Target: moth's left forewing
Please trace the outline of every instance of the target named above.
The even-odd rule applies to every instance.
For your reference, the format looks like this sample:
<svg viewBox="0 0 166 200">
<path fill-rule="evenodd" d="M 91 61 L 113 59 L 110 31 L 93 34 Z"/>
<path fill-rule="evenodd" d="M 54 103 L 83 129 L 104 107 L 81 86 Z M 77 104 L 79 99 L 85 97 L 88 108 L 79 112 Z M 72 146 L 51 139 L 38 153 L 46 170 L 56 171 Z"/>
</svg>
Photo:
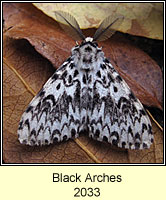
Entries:
<svg viewBox="0 0 166 200">
<path fill-rule="evenodd" d="M 23 114 L 19 124 L 18 130 L 18 134 L 20 143 L 29 145 L 33 146 L 34 145 L 46 145 L 66 140 L 72 137 L 72 136 L 77 137 L 78 135 L 77 133 L 78 123 L 75 123 L 76 118 L 72 116 L 75 111 L 75 116 L 78 116 L 78 110 L 73 110 L 75 109 L 71 105 L 74 100 L 73 96 L 76 89 L 77 82 L 72 82 L 72 77 L 77 75 L 74 68 L 74 63 L 70 59 L 64 63 L 52 76 L 46 83 L 40 91 L 32 100 L 26 110 Z"/>
</svg>

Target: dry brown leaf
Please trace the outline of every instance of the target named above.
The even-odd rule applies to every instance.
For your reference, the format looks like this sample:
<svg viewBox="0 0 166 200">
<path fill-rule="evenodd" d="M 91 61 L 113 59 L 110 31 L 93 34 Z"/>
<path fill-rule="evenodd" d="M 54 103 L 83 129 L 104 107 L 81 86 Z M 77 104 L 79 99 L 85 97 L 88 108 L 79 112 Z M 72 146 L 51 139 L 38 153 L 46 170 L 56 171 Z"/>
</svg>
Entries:
<svg viewBox="0 0 166 200">
<path fill-rule="evenodd" d="M 3 6 L 4 11 L 5 29 L 7 30 L 5 34 L 13 38 L 17 39 L 21 39 L 23 38 L 28 40 L 35 48 L 38 52 L 49 60 L 55 67 L 59 67 L 70 54 L 71 48 L 75 45 L 75 41 L 73 41 L 70 37 L 63 33 L 63 32 L 55 21 L 49 18 L 30 4 L 31 3 L 4 3 Z"/>
<path fill-rule="evenodd" d="M 73 15 L 77 20 L 81 28 L 84 29 L 96 27 L 96 29 L 102 20 L 107 16 L 113 14 L 120 15 L 124 15 L 125 19 L 122 25 L 118 27 L 118 30 L 122 32 L 127 33 L 134 35 L 146 37 L 156 39 L 163 39 L 163 3 L 132 3 L 126 3 L 121 3 L 33 3 L 35 6 L 49 16 L 55 19 L 54 10 L 61 10 L 69 13 Z"/>
<path fill-rule="evenodd" d="M 3 76 L 4 108 L 3 112 L 4 116 L 3 135 L 3 158 L 6 163 L 126 163 L 141 162 L 153 163 L 154 161 L 160 163 L 162 162 L 162 135 L 157 128 L 155 132 L 159 133 L 155 139 L 155 143 L 148 151 L 153 152 L 153 160 L 149 153 L 146 159 L 144 159 L 145 151 L 125 151 L 118 148 L 112 148 L 110 144 L 105 144 L 91 140 L 86 136 L 82 136 L 74 141 L 73 140 L 55 145 L 51 145 L 47 147 L 30 147 L 19 144 L 17 137 L 17 128 L 21 115 L 32 98 L 40 89 L 53 72 L 53 69 L 50 63 L 40 55 L 41 53 L 43 55 L 58 66 L 67 58 L 66 54 L 69 54 L 69 50 L 65 51 L 65 45 L 71 48 L 73 45 L 70 39 L 62 32 L 60 35 L 60 29 L 55 25 L 50 24 L 48 18 L 48 24 L 46 18 L 38 11 L 33 10 L 33 6 L 29 4 L 6 4 L 4 8 L 4 14 L 7 27 L 14 26 L 9 30 L 5 32 L 4 39 L 4 44 L 3 57 L 4 61 Z M 8 38 L 6 35 L 16 38 L 25 38 L 26 40 L 16 40 Z M 138 152 L 137 160 L 131 159 L 134 152 Z M 117 62 L 115 58 L 118 54 L 114 51 L 114 62 Z M 54 39 L 58 34 L 59 38 L 59 41 Z M 56 59 L 52 58 L 54 54 L 58 55 Z M 34 49 L 27 41 L 27 40 L 36 48 Z M 50 49 L 55 49 L 54 53 L 50 52 Z M 15 15 L 16 11 L 19 18 L 19 21 Z M 108 53 L 111 51 L 112 47 L 109 47 Z M 28 27 L 33 22 L 33 27 Z M 63 40 L 63 45 L 61 46 L 61 40 Z M 49 37 L 45 38 L 48 32 Z M 39 19 L 36 17 L 42 15 Z M 43 44 L 44 40 L 44 47 L 42 50 Z M 39 55 L 35 50 L 38 50 Z M 28 36 L 27 33 L 29 28 Z"/>
</svg>

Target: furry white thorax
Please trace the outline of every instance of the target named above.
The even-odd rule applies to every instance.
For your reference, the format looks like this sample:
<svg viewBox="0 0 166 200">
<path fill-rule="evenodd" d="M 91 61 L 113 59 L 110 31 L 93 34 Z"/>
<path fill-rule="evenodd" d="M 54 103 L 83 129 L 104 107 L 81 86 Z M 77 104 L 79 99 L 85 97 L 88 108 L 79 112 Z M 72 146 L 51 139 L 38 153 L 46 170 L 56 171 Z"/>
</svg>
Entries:
<svg viewBox="0 0 166 200">
<path fill-rule="evenodd" d="M 72 50 L 72 56 L 74 59 L 74 64 L 75 62 L 78 68 L 79 69 L 86 70 L 84 69 L 92 70 L 97 67 L 103 62 L 104 56 L 104 51 L 103 53 L 102 48 L 97 47 L 97 45 L 94 41 L 93 43 L 93 38 L 89 37 L 88 37 L 78 46 L 79 45 L 75 46 Z"/>
</svg>

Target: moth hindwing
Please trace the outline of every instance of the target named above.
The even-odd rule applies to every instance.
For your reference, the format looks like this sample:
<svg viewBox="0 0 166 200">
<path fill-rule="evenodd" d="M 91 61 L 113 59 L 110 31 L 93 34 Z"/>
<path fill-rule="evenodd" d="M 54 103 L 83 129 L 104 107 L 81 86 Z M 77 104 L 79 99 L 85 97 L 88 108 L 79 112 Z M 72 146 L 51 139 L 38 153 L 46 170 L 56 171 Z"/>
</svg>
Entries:
<svg viewBox="0 0 166 200">
<path fill-rule="evenodd" d="M 151 123 L 147 114 L 139 100 L 134 95 L 124 80 L 120 76 L 109 61 L 104 57 L 104 53 L 101 48 L 99 48 L 93 38 L 89 37 L 85 38 L 75 19 L 67 14 L 67 20 L 64 16 L 64 12 L 57 15 L 62 17 L 66 22 L 74 31 L 78 29 L 77 34 L 78 36 L 80 34 L 83 39 L 82 43 L 72 48 L 71 55 L 52 76 L 46 83 L 38 94 L 33 98 L 25 112 L 23 114 L 18 127 L 18 136 L 20 143 L 31 145 L 46 145 L 63 141 L 73 137 L 78 137 L 80 132 L 84 131 L 88 132 L 89 136 L 95 140 L 107 142 L 122 148 L 133 149 L 140 149 L 149 148 L 153 141 L 153 139 Z M 102 37 L 100 31 L 104 32 L 102 27 L 110 27 L 104 20 L 95 35 L 96 39 Z"/>
</svg>

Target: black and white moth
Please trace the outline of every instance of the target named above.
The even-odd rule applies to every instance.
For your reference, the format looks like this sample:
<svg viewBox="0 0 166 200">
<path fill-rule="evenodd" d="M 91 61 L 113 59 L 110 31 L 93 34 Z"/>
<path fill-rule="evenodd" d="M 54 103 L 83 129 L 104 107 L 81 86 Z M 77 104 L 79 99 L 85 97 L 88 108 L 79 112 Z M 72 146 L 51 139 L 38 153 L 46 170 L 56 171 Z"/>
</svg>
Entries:
<svg viewBox="0 0 166 200">
<path fill-rule="evenodd" d="M 89 37 L 85 38 L 75 18 L 67 13 L 60 11 L 55 11 L 56 17 L 62 21 L 64 26 L 73 31 L 73 36 L 81 38 L 83 40 L 81 44 L 72 48 L 71 55 L 58 69 L 46 83 L 37 95 L 33 98 L 25 112 L 23 114 L 18 127 L 18 136 L 20 143 L 30 145 L 47 145 L 63 141 L 73 137 L 78 137 L 81 131 L 87 131 L 90 137 L 99 141 L 104 141 L 122 148 L 131 149 L 142 149 L 149 148 L 153 141 L 152 128 L 151 123 L 147 114 L 139 100 L 135 96 L 124 80 L 120 76 L 108 60 L 104 56 L 102 49 L 98 47 L 96 41 L 100 41 L 108 38 L 114 31 L 110 27 L 120 21 L 124 17 L 119 17 L 110 24 L 111 16 L 107 17 L 100 25 L 93 38 Z"/>
</svg>

